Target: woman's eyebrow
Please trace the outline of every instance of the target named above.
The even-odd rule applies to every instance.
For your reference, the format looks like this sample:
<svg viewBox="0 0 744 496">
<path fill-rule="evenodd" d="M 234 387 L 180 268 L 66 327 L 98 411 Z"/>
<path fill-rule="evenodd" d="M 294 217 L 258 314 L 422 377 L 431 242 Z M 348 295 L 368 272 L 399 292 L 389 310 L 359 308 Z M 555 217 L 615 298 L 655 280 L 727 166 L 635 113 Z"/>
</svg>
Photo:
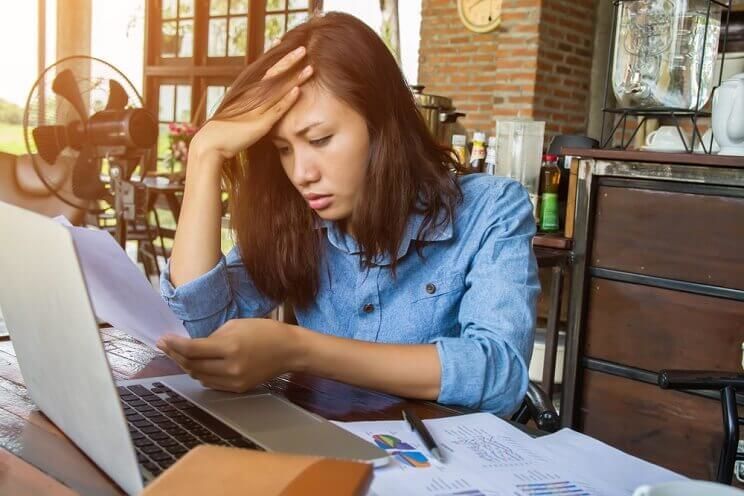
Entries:
<svg viewBox="0 0 744 496">
<path fill-rule="evenodd" d="M 297 136 L 302 136 L 309 132 L 312 128 L 324 123 L 321 121 L 314 121 L 294 133 L 296 137 Z M 273 140 L 277 140 L 286 141 L 286 139 L 281 136 L 277 135 L 272 135 L 271 138 Z"/>
<path fill-rule="evenodd" d="M 303 128 L 296 132 L 295 133 L 296 136 L 301 136 L 307 133 L 311 129 L 316 126 L 322 124 L 322 121 L 314 121 Z"/>
</svg>

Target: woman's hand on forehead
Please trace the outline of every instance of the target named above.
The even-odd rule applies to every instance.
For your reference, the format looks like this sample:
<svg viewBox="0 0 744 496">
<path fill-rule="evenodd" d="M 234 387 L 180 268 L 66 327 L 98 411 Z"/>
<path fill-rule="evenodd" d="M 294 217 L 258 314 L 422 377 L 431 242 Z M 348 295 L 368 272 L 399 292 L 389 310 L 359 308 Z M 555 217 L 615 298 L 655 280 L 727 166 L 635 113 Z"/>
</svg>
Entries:
<svg viewBox="0 0 744 496">
<path fill-rule="evenodd" d="M 291 68 L 305 56 L 306 50 L 304 46 L 300 46 L 287 54 L 283 57 L 267 71 L 262 79 L 266 79 L 277 76 Z"/>
</svg>

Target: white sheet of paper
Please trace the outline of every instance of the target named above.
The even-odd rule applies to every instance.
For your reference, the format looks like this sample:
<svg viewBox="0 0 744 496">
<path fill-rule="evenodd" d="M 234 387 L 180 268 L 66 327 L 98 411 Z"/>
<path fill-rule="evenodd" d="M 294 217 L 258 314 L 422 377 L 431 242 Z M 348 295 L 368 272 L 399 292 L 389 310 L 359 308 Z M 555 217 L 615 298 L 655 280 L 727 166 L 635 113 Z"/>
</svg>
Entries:
<svg viewBox="0 0 744 496">
<path fill-rule="evenodd" d="M 601 480 L 604 484 L 617 490 L 617 494 L 631 494 L 638 487 L 645 484 L 651 485 L 680 480 L 687 480 L 684 476 L 625 453 L 595 439 L 570 429 L 563 429 L 555 433 L 535 439 L 534 443 L 544 450 L 550 452 L 551 459 L 562 460 L 575 467 L 590 468 L 594 479 Z"/>
<path fill-rule="evenodd" d="M 387 466 L 376 469 L 370 491 L 371 495 L 380 496 L 394 494 L 433 496 L 529 496 L 534 494 L 583 496 L 598 495 L 630 495 L 635 487 L 644 483 L 677 480 L 683 477 L 669 471 L 644 462 L 582 435 L 561 449 L 555 447 L 561 444 L 563 437 L 556 437 L 554 441 L 540 442 L 501 419 L 486 412 L 424 421 L 445 455 L 445 463 L 441 464 L 431 457 L 416 434 L 402 421 L 336 423 L 341 427 L 387 450 L 394 460 Z M 605 473 L 595 471 L 597 464 L 612 464 L 605 469 L 616 471 L 611 478 L 605 478 Z M 631 482 L 620 484 L 618 480 L 627 480 Z"/>
<path fill-rule="evenodd" d="M 72 235 L 95 315 L 100 319 L 135 338 L 154 348 L 157 341 L 162 335 L 169 333 L 189 337 L 188 333 L 181 322 L 173 313 L 161 297 L 149 283 L 139 269 L 108 232 L 71 226 L 67 226 Z"/>
<path fill-rule="evenodd" d="M 69 227 L 73 227 L 73 225 L 66 216 L 62 215 L 61 215 L 54 217 L 52 220 L 64 226 Z"/>
<path fill-rule="evenodd" d="M 0 307 L 0 337 L 4 337 L 8 335 L 8 333 L 3 315 L 2 314 L 2 310 Z"/>
</svg>

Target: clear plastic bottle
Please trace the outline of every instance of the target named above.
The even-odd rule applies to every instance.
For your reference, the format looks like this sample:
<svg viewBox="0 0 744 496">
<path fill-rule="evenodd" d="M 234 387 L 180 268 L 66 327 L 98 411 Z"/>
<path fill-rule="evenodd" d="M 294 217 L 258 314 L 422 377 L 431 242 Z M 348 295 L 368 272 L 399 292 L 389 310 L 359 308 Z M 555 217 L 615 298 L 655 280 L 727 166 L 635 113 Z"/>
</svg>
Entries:
<svg viewBox="0 0 744 496">
<path fill-rule="evenodd" d="M 497 149 L 497 136 L 492 136 L 488 138 L 488 144 L 486 153 L 485 166 L 485 172 L 492 175 L 496 175 L 497 155 L 496 153 Z"/>
</svg>

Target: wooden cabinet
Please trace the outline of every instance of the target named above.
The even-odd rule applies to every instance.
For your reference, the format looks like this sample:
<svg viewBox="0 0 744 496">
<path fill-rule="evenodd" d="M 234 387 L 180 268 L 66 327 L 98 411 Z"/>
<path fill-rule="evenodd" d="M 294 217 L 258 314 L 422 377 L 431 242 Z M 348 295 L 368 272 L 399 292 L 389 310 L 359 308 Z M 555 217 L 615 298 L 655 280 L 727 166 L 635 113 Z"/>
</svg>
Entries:
<svg viewBox="0 0 744 496">
<path fill-rule="evenodd" d="M 562 415 L 564 423 L 630 453 L 695 478 L 714 479 L 723 435 L 721 407 L 715 392 L 692 393 L 661 390 L 656 384 L 659 369 L 741 371 L 744 336 L 744 159 L 700 157 L 697 164 L 658 160 L 663 154 L 591 151 L 578 160 L 579 176 L 570 311 Z"/>
<path fill-rule="evenodd" d="M 736 189 L 642 180 L 600 179 L 596 194 L 596 212 L 589 265 L 595 267 L 728 288 L 744 289 L 744 194 Z"/>
</svg>

